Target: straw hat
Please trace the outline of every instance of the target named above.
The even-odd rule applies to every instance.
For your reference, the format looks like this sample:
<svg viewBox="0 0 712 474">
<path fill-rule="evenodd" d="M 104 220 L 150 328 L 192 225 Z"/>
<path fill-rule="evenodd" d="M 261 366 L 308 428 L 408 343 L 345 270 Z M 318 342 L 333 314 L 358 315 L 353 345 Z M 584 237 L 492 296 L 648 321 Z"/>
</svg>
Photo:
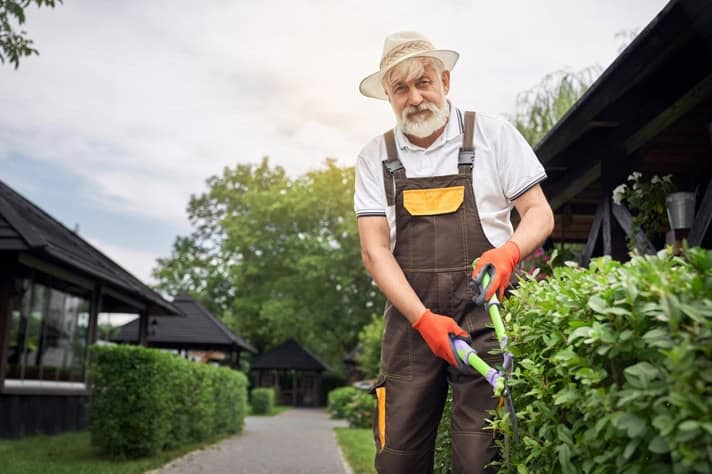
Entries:
<svg viewBox="0 0 712 474">
<path fill-rule="evenodd" d="M 409 31 L 404 31 L 392 34 L 386 37 L 380 64 L 379 71 L 368 76 L 360 82 L 359 90 L 365 96 L 383 100 L 387 99 L 381 82 L 383 76 L 388 70 L 407 59 L 419 56 L 427 56 L 439 59 L 444 63 L 446 70 L 452 70 L 459 57 L 458 53 L 452 50 L 436 49 L 428 39 L 420 33 Z"/>
</svg>

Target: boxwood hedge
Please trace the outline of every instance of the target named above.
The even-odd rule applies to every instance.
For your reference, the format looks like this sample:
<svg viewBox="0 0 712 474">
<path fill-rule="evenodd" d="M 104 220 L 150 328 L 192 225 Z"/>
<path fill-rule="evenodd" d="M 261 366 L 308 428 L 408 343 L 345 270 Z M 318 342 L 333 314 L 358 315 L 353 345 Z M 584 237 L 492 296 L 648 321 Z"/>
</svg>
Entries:
<svg viewBox="0 0 712 474">
<path fill-rule="evenodd" d="M 275 392 L 274 388 L 254 388 L 251 393 L 251 405 L 253 414 L 269 414 L 273 411 L 275 402 Z"/>
<path fill-rule="evenodd" d="M 587 270 L 574 265 L 554 269 L 552 277 L 542 281 L 531 278 L 525 281 L 505 303 L 505 317 L 516 362 L 511 385 L 519 420 L 521 442 L 511 448 L 509 462 L 500 464 L 500 472 L 521 474 L 547 472 L 578 473 L 712 473 L 712 299 L 712 252 L 694 247 L 675 257 L 665 250 L 654 256 L 635 256 L 625 264 L 606 258 L 594 259 Z M 449 450 L 439 449 L 436 461 L 439 472 L 447 472 Z M 505 415 L 494 418 L 492 426 L 501 432 L 509 432 L 511 428 Z M 447 435 L 440 432 L 439 447 L 447 447 Z"/>
<path fill-rule="evenodd" d="M 241 431 L 246 411 L 247 378 L 242 374 L 230 369 L 194 363 L 162 351 L 134 346 L 93 346 L 91 350 L 89 415 L 91 442 L 109 455 L 117 457 L 136 457 L 152 455 L 166 448 L 173 448 L 192 441 L 199 441 L 216 434 L 233 433 Z"/>
</svg>

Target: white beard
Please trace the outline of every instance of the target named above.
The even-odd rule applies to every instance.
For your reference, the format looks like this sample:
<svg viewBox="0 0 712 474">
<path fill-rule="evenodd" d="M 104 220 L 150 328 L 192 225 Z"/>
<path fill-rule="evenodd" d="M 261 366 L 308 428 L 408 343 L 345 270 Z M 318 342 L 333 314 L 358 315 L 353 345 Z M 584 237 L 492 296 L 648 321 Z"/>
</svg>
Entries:
<svg viewBox="0 0 712 474">
<path fill-rule="evenodd" d="M 450 113 L 448 101 L 444 101 L 443 106 L 439 108 L 436 104 L 429 102 L 424 102 L 418 106 L 405 107 L 400 116 L 397 116 L 397 123 L 399 127 L 405 134 L 414 136 L 420 138 L 428 137 L 441 128 L 446 124 Z M 414 112 L 428 110 L 432 112 L 429 118 L 422 120 L 411 120 L 407 117 Z"/>
</svg>

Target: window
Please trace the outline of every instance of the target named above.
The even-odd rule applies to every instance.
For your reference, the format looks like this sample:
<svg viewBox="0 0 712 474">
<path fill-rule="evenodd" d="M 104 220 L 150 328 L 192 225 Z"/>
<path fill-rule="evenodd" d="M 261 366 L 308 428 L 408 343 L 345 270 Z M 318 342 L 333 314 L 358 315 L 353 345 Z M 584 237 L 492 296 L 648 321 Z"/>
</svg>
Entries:
<svg viewBox="0 0 712 474">
<path fill-rule="evenodd" d="M 88 295 L 84 297 L 76 296 L 23 278 L 17 286 L 25 289 L 20 296 L 14 299 L 15 303 L 10 316 L 10 327 L 8 345 L 8 363 L 6 379 L 83 382 L 85 378 L 85 363 L 89 332 L 89 304 Z"/>
</svg>

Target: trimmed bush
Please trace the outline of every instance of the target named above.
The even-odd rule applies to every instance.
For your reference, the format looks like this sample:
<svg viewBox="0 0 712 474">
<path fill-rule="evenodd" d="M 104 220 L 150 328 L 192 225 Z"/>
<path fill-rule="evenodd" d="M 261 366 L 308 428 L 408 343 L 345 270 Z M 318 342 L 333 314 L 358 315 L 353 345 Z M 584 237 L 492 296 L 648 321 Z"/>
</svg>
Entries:
<svg viewBox="0 0 712 474">
<path fill-rule="evenodd" d="M 538 284 L 531 281 L 524 282 L 508 308 L 515 320 L 513 352 L 520 362 L 512 386 L 524 443 L 512 452 L 512 463 L 526 464 L 526 472 L 641 473 L 665 473 L 712 472 L 712 409 L 712 252 L 697 248 L 688 250 L 683 257 L 672 257 L 668 250 L 655 256 L 635 257 L 625 265 L 607 258 L 595 259 L 587 270 L 576 268 L 555 269 L 554 277 Z M 507 466 L 501 472 L 514 472 L 514 468 Z"/>
<path fill-rule="evenodd" d="M 214 431 L 221 433 L 237 433 L 241 431 L 244 426 L 244 418 L 247 412 L 247 402 L 246 377 L 236 378 L 233 375 L 234 371 L 227 368 L 221 368 L 217 371 L 212 371 L 214 386 L 221 388 L 214 391 L 215 397 L 215 413 Z"/>
<path fill-rule="evenodd" d="M 374 396 L 364 391 L 358 390 L 353 395 L 350 402 L 346 405 L 344 418 L 349 422 L 349 426 L 353 428 L 366 428 L 371 427 L 374 415 L 377 408 L 376 400 Z"/>
<path fill-rule="evenodd" d="M 673 257 L 668 250 L 653 256 L 635 256 L 625 264 L 606 258 L 593 259 L 588 269 L 571 266 L 554 269 L 552 277 L 539 282 L 533 277 L 523 280 L 512 298 L 505 301 L 505 316 L 516 361 L 511 386 L 518 417 L 521 442 L 511 448 L 509 462 L 500 466 L 500 473 L 622 473 L 627 474 L 712 472 L 712 320 L 712 252 L 697 248 L 686 250 L 682 257 Z M 505 409 L 503 418 L 495 418 L 492 425 L 499 430 L 512 434 Z M 440 449 L 435 457 L 438 471 L 444 473 L 447 453 Z M 448 442 L 439 436 L 438 443 Z"/>
<path fill-rule="evenodd" d="M 96 346 L 92 348 L 91 381 L 91 394 L 89 408 L 91 443 L 106 452 L 116 456 L 137 457 L 153 455 L 162 450 L 167 443 L 171 427 L 171 384 L 165 383 L 174 357 L 169 354 L 134 346 L 118 346 L 114 347 Z"/>
<path fill-rule="evenodd" d="M 271 413 L 274 409 L 275 397 L 275 390 L 272 388 L 254 388 L 251 393 L 251 398 L 252 413 L 258 415 Z"/>
<path fill-rule="evenodd" d="M 327 399 L 327 411 L 332 419 L 344 419 L 346 416 L 347 406 L 352 400 L 356 393 L 360 392 L 360 390 L 354 387 L 342 387 L 331 390 L 328 394 Z"/>
<path fill-rule="evenodd" d="M 91 444 L 116 457 L 137 457 L 153 455 L 166 448 L 174 448 L 191 441 L 199 441 L 213 435 L 240 431 L 244 419 L 247 382 L 245 375 L 230 369 L 193 363 L 162 351 L 135 346 L 93 346 L 91 350 L 90 379 L 91 394 L 89 408 Z"/>
</svg>

